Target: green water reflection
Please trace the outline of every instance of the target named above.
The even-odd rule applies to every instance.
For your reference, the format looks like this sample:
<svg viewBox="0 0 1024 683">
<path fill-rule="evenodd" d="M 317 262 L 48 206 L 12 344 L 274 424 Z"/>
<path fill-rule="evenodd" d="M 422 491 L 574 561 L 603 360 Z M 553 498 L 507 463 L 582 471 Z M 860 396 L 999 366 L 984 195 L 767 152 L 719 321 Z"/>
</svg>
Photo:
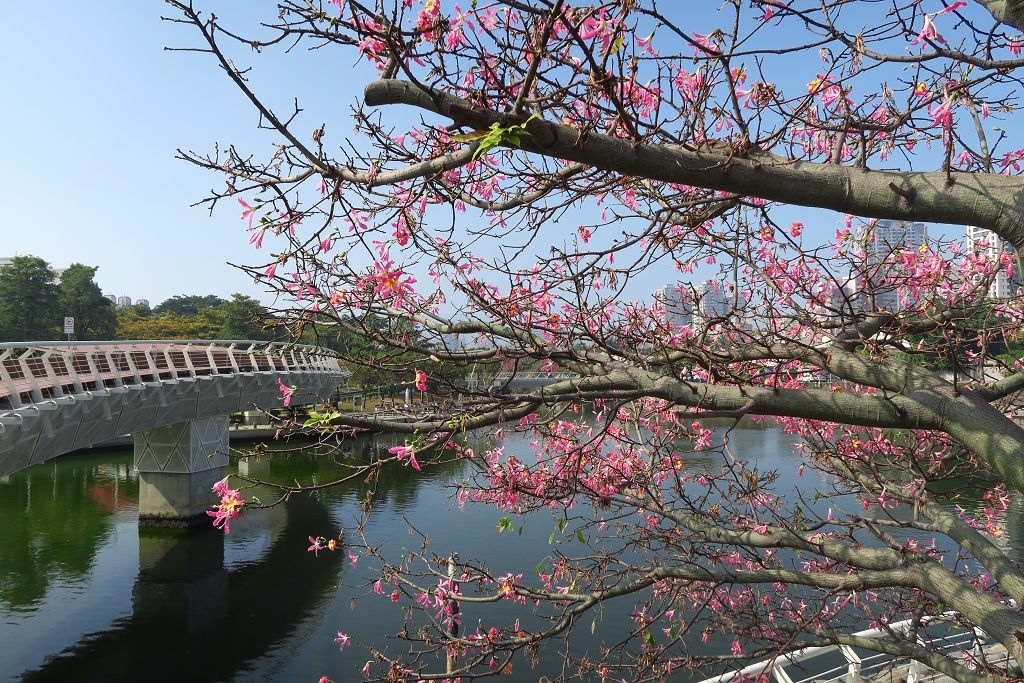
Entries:
<svg viewBox="0 0 1024 683">
<path fill-rule="evenodd" d="M 107 457 L 86 457 L 51 463 L 22 472 L 0 483 L 0 578 L 0 605 L 5 609 L 25 609 L 43 598 L 51 581 L 79 579 L 92 569 L 97 548 L 108 536 L 112 527 L 112 512 L 133 508 L 137 501 L 138 485 L 134 477 L 129 478 L 130 459 L 118 454 L 116 465 Z"/>
<path fill-rule="evenodd" d="M 344 553 L 307 554 L 308 535 L 331 537 L 358 519 L 367 490 L 357 481 L 314 495 L 295 496 L 286 504 L 269 510 L 251 511 L 233 523 L 231 533 L 139 530 L 136 523 L 138 486 L 128 451 L 65 458 L 14 474 L 0 483 L 0 681 L 315 681 L 324 674 L 336 681 L 355 680 L 368 655 L 357 646 L 340 653 L 333 641 L 339 629 L 361 641 L 398 653 L 407 646 L 385 636 L 401 628 L 401 608 L 368 590 L 375 569 L 366 560 L 354 565 Z M 477 507 L 463 513 L 452 509 L 451 490 L 468 476 L 467 463 L 457 462 L 419 474 L 406 467 L 389 467 L 379 481 L 366 530 L 394 559 L 407 547 L 419 547 L 419 538 L 409 533 L 410 523 L 431 533 L 433 553 L 483 557 L 493 566 L 530 575 L 535 565 L 549 555 L 552 520 L 541 516 L 527 520 L 523 535 L 495 533 L 499 511 Z M 304 451 L 232 465 L 253 477 L 275 481 L 332 481 L 346 473 L 336 457 Z M 734 451 L 747 454 L 763 468 L 779 470 L 778 490 L 793 490 L 799 477 L 789 437 L 775 430 L 737 430 L 731 435 Z M 602 642 L 616 642 L 629 626 L 630 604 L 610 610 L 572 646 L 575 653 Z M 503 682 L 533 681 L 559 664 L 558 649 L 553 649 L 533 667 L 521 662 Z M 502 605 L 466 606 L 465 624 L 502 623 L 510 616 Z M 395 443 L 384 438 L 354 442 L 349 457 L 364 458 Z M 1008 550 L 1017 555 L 1022 544 L 1019 504 L 1010 509 Z M 717 456 L 692 456 L 688 467 L 718 468 Z M 505 443 L 507 453 L 524 453 L 529 445 L 514 434 Z M 268 492 L 249 490 L 246 495 L 270 499 Z M 798 482 L 814 487 L 810 471 Z"/>
<path fill-rule="evenodd" d="M 383 633 L 393 620 L 376 616 L 369 604 L 357 614 L 364 629 L 344 625 L 353 619 L 349 605 L 366 591 L 340 588 L 353 568 L 343 553 L 307 554 L 308 535 L 338 536 L 341 524 L 352 524 L 366 494 L 363 484 L 349 484 L 321 494 L 295 496 L 282 506 L 251 511 L 235 522 L 228 537 L 215 530 L 192 532 L 138 529 L 136 521 L 138 485 L 128 452 L 68 457 L 12 475 L 0 483 L 0 669 L 0 680 L 45 681 L 97 680 L 122 681 L 317 680 L 323 673 L 344 681 L 343 671 L 355 672 L 362 664 L 337 651 L 332 639 L 341 626 L 366 638 Z M 461 463 L 420 475 L 406 468 L 389 468 L 377 484 L 374 508 L 387 536 L 405 529 L 404 517 L 426 519 L 428 511 L 445 512 L 443 485 L 458 479 Z M 269 481 L 330 481 L 346 473 L 338 459 L 304 451 L 240 463 L 246 474 Z M 387 448 L 393 441 L 360 441 L 349 457 L 368 457 L 370 448 Z M 273 498 L 267 491 L 249 489 L 246 497 Z"/>
</svg>

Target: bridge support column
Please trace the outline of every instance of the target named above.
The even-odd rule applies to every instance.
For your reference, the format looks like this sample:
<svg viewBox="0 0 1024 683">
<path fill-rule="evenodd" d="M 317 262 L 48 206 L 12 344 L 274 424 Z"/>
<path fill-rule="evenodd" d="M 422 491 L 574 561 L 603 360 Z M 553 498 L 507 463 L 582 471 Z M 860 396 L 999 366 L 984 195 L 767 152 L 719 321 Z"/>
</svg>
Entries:
<svg viewBox="0 0 1024 683">
<path fill-rule="evenodd" d="M 215 503 L 215 497 L 211 490 L 212 485 L 224 477 L 228 458 L 228 416 L 198 419 L 134 433 L 135 466 L 139 474 L 139 522 L 141 526 L 163 526 L 180 527 L 207 524 L 209 519 L 204 513 Z"/>
</svg>

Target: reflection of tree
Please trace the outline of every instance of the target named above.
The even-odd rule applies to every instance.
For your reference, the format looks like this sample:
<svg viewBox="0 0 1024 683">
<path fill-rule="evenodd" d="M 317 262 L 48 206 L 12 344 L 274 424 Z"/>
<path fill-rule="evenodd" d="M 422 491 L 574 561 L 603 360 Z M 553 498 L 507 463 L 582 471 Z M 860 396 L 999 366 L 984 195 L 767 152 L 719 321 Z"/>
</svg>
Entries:
<svg viewBox="0 0 1024 683">
<path fill-rule="evenodd" d="M 24 681 L 120 680 L 175 681 L 222 681 L 252 668 L 253 663 L 291 636 L 333 592 L 342 556 L 339 552 L 323 554 L 318 558 L 304 552 L 310 530 L 326 533 L 332 528 L 327 509 L 312 496 L 297 496 L 287 503 L 286 526 L 260 562 L 227 571 L 223 563 L 223 535 L 218 532 L 143 532 L 140 538 L 143 562 L 133 593 L 133 614 L 116 622 L 107 632 L 85 636 L 77 645 L 22 676 Z M 150 566 L 144 566 L 149 557 L 155 558 Z"/>
<path fill-rule="evenodd" d="M 281 453 L 268 457 L 250 458 L 251 479 L 266 482 L 278 482 L 287 487 L 302 482 L 323 484 L 342 479 L 352 474 L 352 466 L 358 466 L 377 459 L 393 459 L 387 448 L 405 442 L 394 434 L 379 435 L 363 435 L 345 440 L 338 445 L 313 447 L 287 455 Z M 440 462 L 421 472 L 396 463 L 387 463 L 377 471 L 376 477 L 371 477 L 355 487 L 346 484 L 346 490 L 351 490 L 363 497 L 369 484 L 373 484 L 375 504 L 391 504 L 397 507 L 406 507 L 414 501 L 418 492 L 431 488 L 440 481 L 450 479 L 452 474 L 467 469 L 466 460 L 454 459 L 449 463 Z M 264 501 L 270 500 L 271 496 L 265 496 Z"/>
<path fill-rule="evenodd" d="M 28 469 L 12 475 L 8 481 L 0 484 L 0 566 L 0 603 L 11 606 L 27 605 L 42 598 L 53 578 L 80 577 L 90 571 L 96 550 L 108 535 L 110 528 L 107 510 L 88 493 L 91 488 L 111 484 L 97 469 L 96 458 L 76 459 L 62 462 L 60 466 L 45 465 Z M 121 483 L 126 488 L 125 495 L 137 496 L 137 482 Z"/>
</svg>

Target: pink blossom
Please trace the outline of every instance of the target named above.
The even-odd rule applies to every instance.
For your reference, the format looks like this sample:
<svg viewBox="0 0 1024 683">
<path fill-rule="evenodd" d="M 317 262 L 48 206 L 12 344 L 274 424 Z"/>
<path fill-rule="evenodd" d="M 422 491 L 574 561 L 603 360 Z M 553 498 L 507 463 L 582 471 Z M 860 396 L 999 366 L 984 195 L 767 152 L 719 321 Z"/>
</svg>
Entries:
<svg viewBox="0 0 1024 683">
<path fill-rule="evenodd" d="M 242 219 L 248 219 L 248 225 L 251 230 L 256 208 L 249 204 L 240 197 L 236 199 L 243 208 L 241 216 Z"/>
<path fill-rule="evenodd" d="M 229 477 L 225 477 L 225 478 L 217 482 L 213 485 L 212 490 L 215 494 L 222 497 L 228 495 L 231 491 L 228 485 Z"/>
<path fill-rule="evenodd" d="M 948 131 L 952 126 L 952 100 L 947 96 L 942 103 L 935 107 L 929 107 L 928 113 L 932 118 L 932 126 L 941 126 Z"/>
<path fill-rule="evenodd" d="M 205 513 L 214 518 L 213 525 L 224 529 L 225 534 L 230 533 L 230 519 L 237 517 L 241 508 L 246 502 L 242 499 L 238 490 L 230 489 L 227 484 L 228 478 L 216 482 L 212 488 L 213 492 L 220 497 L 220 503 L 213 509 Z"/>
<path fill-rule="evenodd" d="M 606 18 L 606 9 L 602 8 L 596 17 L 593 15 L 587 17 L 584 21 L 580 29 L 579 34 L 582 39 L 587 40 L 596 37 L 600 40 L 602 53 L 607 54 L 610 50 L 613 39 L 619 34 L 619 28 L 621 25 L 621 19 L 612 19 Z"/>
<path fill-rule="evenodd" d="M 385 257 L 375 263 L 376 272 L 366 278 L 366 282 L 372 286 L 374 294 L 386 299 L 390 297 L 392 305 L 400 307 L 413 292 L 412 284 L 417 280 L 407 275 L 400 268 L 396 268 L 389 258 Z"/>
<path fill-rule="evenodd" d="M 427 391 L 427 377 L 426 373 L 420 370 L 416 370 L 415 377 L 415 388 L 419 391 L 423 392 Z"/>
<path fill-rule="evenodd" d="M 318 557 L 318 553 L 326 547 L 323 544 L 324 539 L 321 537 L 315 537 L 309 536 L 308 538 L 311 544 L 308 548 L 306 552 L 314 552 L 314 555 Z"/>
<path fill-rule="evenodd" d="M 924 23 L 922 29 L 911 43 L 912 45 L 923 44 L 930 41 L 932 42 L 945 43 L 944 39 L 937 31 L 932 20 L 931 16 L 926 14 L 924 17 Z"/>
<path fill-rule="evenodd" d="M 265 232 L 265 228 L 260 228 L 255 230 L 254 230 L 249 239 L 249 243 L 253 245 L 257 249 L 261 248 Z"/>
<path fill-rule="evenodd" d="M 340 631 L 338 631 L 334 642 L 339 644 L 339 650 L 343 650 L 351 644 L 351 638 L 346 634 Z"/>
<path fill-rule="evenodd" d="M 421 467 L 415 456 L 415 447 L 406 445 L 404 446 L 395 446 L 389 449 L 389 453 L 395 455 L 397 461 L 401 462 L 408 458 L 410 466 L 417 471 L 421 471 Z"/>
<path fill-rule="evenodd" d="M 963 0 L 959 0 L 952 5 L 934 13 L 924 15 L 924 21 L 922 29 L 911 43 L 913 45 L 921 44 L 922 46 L 926 43 L 931 42 L 942 44 L 946 43 L 945 39 L 938 33 L 933 21 L 933 17 L 952 12 L 966 6 L 967 2 Z"/>
<path fill-rule="evenodd" d="M 295 386 L 287 386 L 283 384 L 282 380 L 278 378 L 279 389 L 282 395 L 283 401 L 283 406 L 288 407 L 292 404 L 293 397 L 298 388 Z"/>
</svg>

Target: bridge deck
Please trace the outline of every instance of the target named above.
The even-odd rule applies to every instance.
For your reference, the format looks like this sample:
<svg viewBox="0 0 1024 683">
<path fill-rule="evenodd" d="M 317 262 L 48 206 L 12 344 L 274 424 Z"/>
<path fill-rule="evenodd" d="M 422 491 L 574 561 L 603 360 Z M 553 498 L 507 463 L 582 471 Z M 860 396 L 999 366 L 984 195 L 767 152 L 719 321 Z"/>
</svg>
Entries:
<svg viewBox="0 0 1024 683">
<path fill-rule="evenodd" d="M 191 340 L 186 341 L 157 341 L 0 343 L 0 476 L 69 451 L 123 435 L 150 430 L 156 427 L 245 410 L 254 405 L 281 406 L 282 398 L 278 383 L 303 386 L 304 391 L 292 397 L 294 403 L 307 403 L 331 394 L 346 376 L 334 354 L 310 346 L 257 342 Z"/>
<path fill-rule="evenodd" d="M 327 369 L 321 359 L 314 359 L 308 349 L 250 345 L 244 348 L 206 344 L 163 342 L 126 342 L 97 344 L 33 344 L 29 346 L 0 349 L 0 410 L 10 409 L 78 393 L 170 380 L 239 373 L 313 371 Z"/>
</svg>

